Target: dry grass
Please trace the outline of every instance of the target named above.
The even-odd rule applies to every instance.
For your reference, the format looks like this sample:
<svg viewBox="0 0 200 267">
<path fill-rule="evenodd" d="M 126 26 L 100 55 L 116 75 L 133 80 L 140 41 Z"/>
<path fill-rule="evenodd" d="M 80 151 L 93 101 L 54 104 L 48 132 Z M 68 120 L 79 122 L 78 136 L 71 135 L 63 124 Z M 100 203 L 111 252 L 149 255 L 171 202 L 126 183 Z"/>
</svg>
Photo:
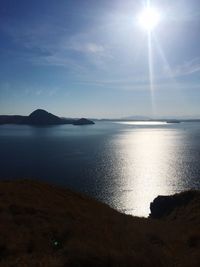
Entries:
<svg viewBox="0 0 200 267">
<path fill-rule="evenodd" d="M 67 266 L 74 267 L 84 266 L 91 267 L 118 267 L 135 266 L 139 267 L 164 266 L 200 266 L 200 200 L 199 195 L 184 207 L 175 208 L 165 219 L 158 220 L 133 217 L 121 214 L 104 204 L 70 191 L 39 182 L 24 180 L 0 182 L 0 266 L 7 267 L 40 267 L 63 267 Z"/>
</svg>

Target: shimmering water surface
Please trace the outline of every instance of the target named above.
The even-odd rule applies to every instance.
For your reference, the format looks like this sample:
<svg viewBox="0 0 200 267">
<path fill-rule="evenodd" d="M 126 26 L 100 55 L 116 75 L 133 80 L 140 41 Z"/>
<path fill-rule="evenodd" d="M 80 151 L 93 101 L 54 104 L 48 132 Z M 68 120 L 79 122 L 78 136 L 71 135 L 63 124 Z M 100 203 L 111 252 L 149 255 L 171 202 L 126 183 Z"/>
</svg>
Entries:
<svg viewBox="0 0 200 267">
<path fill-rule="evenodd" d="M 91 195 L 117 209 L 126 213 L 142 216 L 147 216 L 149 212 L 149 204 L 158 194 L 170 194 L 192 188 L 200 188 L 200 123 L 193 122 L 176 124 L 156 123 L 138 123 L 128 122 L 124 123 L 108 122 L 97 122 L 92 126 L 77 126 L 67 125 L 47 127 L 39 127 L 8 125 L 0 126 L 0 178 L 34 178 L 66 186 Z"/>
</svg>

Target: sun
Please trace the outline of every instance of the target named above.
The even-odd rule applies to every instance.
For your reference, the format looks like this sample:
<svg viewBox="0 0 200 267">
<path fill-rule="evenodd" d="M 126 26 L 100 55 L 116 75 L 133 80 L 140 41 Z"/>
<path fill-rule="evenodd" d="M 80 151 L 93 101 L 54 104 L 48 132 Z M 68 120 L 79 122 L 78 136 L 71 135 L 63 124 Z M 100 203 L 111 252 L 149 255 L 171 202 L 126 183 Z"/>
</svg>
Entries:
<svg viewBox="0 0 200 267">
<path fill-rule="evenodd" d="M 148 31 L 152 31 L 159 23 L 161 18 L 161 16 L 158 10 L 152 7 L 147 7 L 140 13 L 138 17 L 138 21 L 141 27 Z"/>
</svg>

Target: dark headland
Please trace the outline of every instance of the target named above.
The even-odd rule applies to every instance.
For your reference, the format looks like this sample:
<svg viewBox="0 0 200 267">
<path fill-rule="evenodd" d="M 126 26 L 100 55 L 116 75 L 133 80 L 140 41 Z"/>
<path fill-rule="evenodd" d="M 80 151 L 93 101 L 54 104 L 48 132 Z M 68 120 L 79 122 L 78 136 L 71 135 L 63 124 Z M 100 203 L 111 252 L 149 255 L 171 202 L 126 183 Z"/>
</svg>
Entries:
<svg viewBox="0 0 200 267">
<path fill-rule="evenodd" d="M 140 218 L 122 214 L 97 201 L 72 191 L 43 183 L 29 180 L 0 181 L 0 266 L 6 267 L 11 266 L 20 267 L 24 266 L 33 267 L 37 266 L 48 267 L 97 267 L 152 267 L 172 266 L 195 267 L 200 266 L 200 193 L 196 191 L 187 192 L 168 197 L 159 197 L 151 203 L 151 216 L 147 218 Z"/>
<path fill-rule="evenodd" d="M 53 114 L 41 109 L 38 109 L 34 111 L 28 116 L 12 115 L 0 115 L 0 124 L 15 124 L 38 125 L 42 126 L 43 125 L 59 125 L 64 124 L 83 125 L 89 125 L 94 124 L 94 122 L 85 118 L 77 119 L 71 119 L 61 118 Z"/>
</svg>

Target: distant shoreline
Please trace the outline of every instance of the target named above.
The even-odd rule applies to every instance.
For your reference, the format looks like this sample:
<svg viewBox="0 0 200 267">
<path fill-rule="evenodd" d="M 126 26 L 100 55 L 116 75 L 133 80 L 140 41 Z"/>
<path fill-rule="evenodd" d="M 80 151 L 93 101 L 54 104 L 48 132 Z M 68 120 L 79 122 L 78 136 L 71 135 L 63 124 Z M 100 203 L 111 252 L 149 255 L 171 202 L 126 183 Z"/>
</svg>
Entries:
<svg viewBox="0 0 200 267">
<path fill-rule="evenodd" d="M 174 119 L 155 119 L 143 120 L 137 119 L 139 120 L 135 119 L 92 119 L 95 121 L 106 121 L 110 122 L 114 121 L 118 122 L 116 121 L 123 122 L 162 122 L 173 123 L 190 122 L 200 122 L 200 119 L 182 119 L 178 120 Z"/>
</svg>

